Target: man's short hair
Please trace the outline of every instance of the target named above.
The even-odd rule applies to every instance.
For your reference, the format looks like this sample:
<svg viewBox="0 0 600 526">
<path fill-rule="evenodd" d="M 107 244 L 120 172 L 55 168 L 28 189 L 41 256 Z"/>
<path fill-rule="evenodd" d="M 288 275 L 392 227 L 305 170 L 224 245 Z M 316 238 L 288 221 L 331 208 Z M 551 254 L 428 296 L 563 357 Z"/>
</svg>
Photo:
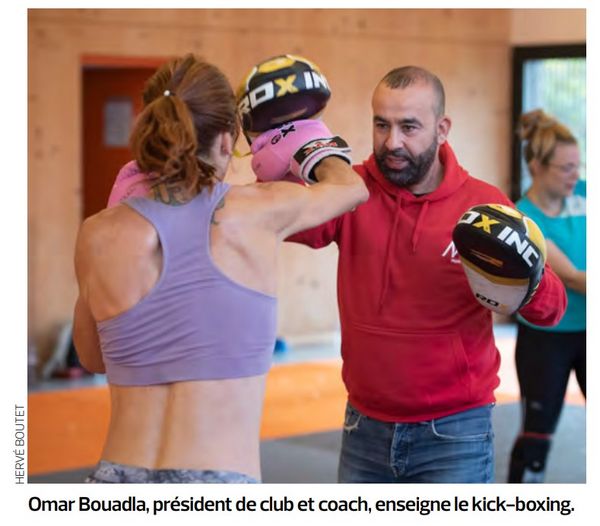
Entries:
<svg viewBox="0 0 600 526">
<path fill-rule="evenodd" d="M 380 82 L 392 89 L 403 89 L 415 83 L 422 82 L 432 86 L 436 96 L 436 104 L 434 108 L 437 118 L 441 117 L 445 112 L 445 95 L 443 86 L 440 80 L 437 76 L 425 69 L 415 66 L 404 66 L 392 70 L 387 73 Z"/>
</svg>

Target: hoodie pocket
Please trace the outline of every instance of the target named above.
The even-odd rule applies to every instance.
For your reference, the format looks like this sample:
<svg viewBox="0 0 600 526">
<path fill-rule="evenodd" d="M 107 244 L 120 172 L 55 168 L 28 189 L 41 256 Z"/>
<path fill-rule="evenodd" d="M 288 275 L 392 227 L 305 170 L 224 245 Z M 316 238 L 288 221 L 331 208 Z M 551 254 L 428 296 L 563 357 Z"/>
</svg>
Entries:
<svg viewBox="0 0 600 526">
<path fill-rule="evenodd" d="M 460 336 L 457 332 L 412 332 L 374 326 L 354 322 L 344 333 L 344 378 L 351 398 L 362 406 L 382 415 L 401 418 L 420 417 L 468 404 L 471 398 L 471 386 L 468 361 Z"/>
</svg>

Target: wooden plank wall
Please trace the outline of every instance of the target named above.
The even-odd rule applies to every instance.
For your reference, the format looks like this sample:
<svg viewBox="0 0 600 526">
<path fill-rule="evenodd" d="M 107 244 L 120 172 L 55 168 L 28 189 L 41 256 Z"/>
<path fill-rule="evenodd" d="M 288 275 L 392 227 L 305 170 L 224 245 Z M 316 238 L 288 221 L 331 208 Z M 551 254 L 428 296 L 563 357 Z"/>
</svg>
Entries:
<svg viewBox="0 0 600 526">
<path fill-rule="evenodd" d="M 399 65 L 418 64 L 438 73 L 447 90 L 447 111 L 454 121 L 450 139 L 461 161 L 471 173 L 506 189 L 509 175 L 510 47 L 510 12 L 506 10 L 313 10 L 71 10 L 31 9 L 28 15 L 29 73 L 29 328 L 44 359 L 59 324 L 70 318 L 76 290 L 72 264 L 72 251 L 81 214 L 81 65 L 83 55 L 150 57 L 168 57 L 192 51 L 219 65 L 235 86 L 254 63 L 284 51 L 304 55 L 318 63 L 331 84 L 333 96 L 324 117 L 331 129 L 343 135 L 353 147 L 356 161 L 369 156 L 371 149 L 370 98 L 373 87 L 388 70 Z M 295 245 L 284 247 L 280 267 L 280 334 L 291 337 L 332 331 L 338 326 L 335 287 L 337 249 L 332 247 L 316 252 Z M 248 160 L 234 162 L 229 179 L 236 181 L 252 180 Z"/>
</svg>

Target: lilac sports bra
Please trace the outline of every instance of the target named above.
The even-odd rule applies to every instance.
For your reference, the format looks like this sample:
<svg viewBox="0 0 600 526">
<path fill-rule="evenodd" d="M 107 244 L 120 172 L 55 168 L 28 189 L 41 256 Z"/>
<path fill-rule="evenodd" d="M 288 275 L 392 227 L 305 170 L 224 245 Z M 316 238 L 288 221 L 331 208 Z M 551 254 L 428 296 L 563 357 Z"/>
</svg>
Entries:
<svg viewBox="0 0 600 526">
<path fill-rule="evenodd" d="M 271 365 L 276 333 L 277 298 L 248 288 L 231 280 L 216 267 L 210 255 L 210 221 L 216 207 L 230 186 L 219 181 L 210 192 L 206 190 L 184 205 L 172 206 L 145 198 L 130 198 L 124 202 L 152 223 L 158 234 L 163 252 L 163 267 L 158 281 L 148 294 L 130 309 L 110 319 L 101 321 L 97 325 L 108 381 L 116 385 L 149 385 L 182 381 L 236 378 L 265 374 Z"/>
</svg>

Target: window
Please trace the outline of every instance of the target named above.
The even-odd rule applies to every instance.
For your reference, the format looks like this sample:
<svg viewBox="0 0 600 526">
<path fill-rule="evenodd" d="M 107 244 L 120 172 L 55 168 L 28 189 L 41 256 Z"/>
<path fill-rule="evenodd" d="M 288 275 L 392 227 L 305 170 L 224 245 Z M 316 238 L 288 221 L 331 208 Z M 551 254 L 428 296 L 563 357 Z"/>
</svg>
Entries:
<svg viewBox="0 0 600 526">
<path fill-rule="evenodd" d="M 130 98 L 122 97 L 109 97 L 104 103 L 103 113 L 104 117 L 104 125 L 103 129 L 104 143 L 104 147 L 114 147 L 127 148 L 130 134 L 132 129 L 134 118 L 133 102 Z"/>
<path fill-rule="evenodd" d="M 585 179 L 586 141 L 586 50 L 585 45 L 548 47 L 518 47 L 514 49 L 513 66 L 514 97 L 513 104 L 513 154 L 511 186 L 511 198 L 516 201 L 530 185 L 530 177 L 522 155 L 522 146 L 514 132 L 519 117 L 522 113 L 538 108 L 555 117 L 569 128 L 577 139 L 580 148 L 582 161 L 581 178 Z"/>
</svg>

